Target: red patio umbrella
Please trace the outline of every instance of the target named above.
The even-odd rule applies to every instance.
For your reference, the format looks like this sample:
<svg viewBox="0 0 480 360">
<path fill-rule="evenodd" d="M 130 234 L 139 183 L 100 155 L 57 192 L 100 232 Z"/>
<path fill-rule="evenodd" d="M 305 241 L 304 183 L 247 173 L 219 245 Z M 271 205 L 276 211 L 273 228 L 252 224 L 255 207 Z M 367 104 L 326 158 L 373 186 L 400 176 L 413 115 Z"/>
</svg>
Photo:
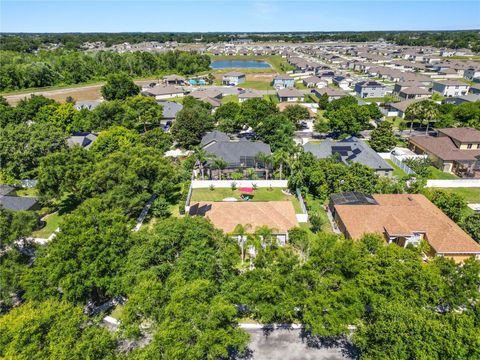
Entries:
<svg viewBox="0 0 480 360">
<path fill-rule="evenodd" d="M 241 191 L 239 192 L 248 193 L 253 193 L 253 188 L 249 187 L 242 187 L 238 189 Z"/>
</svg>

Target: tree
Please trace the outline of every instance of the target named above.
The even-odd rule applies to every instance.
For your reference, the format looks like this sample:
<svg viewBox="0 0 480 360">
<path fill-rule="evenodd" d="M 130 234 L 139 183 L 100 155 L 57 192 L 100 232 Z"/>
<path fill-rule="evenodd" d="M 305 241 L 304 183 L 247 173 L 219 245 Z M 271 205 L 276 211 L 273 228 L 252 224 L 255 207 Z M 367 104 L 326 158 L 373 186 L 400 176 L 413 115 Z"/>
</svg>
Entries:
<svg viewBox="0 0 480 360">
<path fill-rule="evenodd" d="M 205 176 L 204 171 L 205 164 L 211 157 L 202 147 L 198 146 L 194 149 L 194 151 L 193 156 L 195 160 L 196 165 L 198 166 L 200 170 L 201 177 L 203 180 Z"/>
<path fill-rule="evenodd" d="M 58 105 L 54 104 L 41 107 L 35 116 L 34 121 L 40 121 L 49 122 L 53 124 L 57 127 L 68 133 L 70 132 L 77 111 L 72 103 L 67 103 Z"/>
<path fill-rule="evenodd" d="M 34 264 L 23 280 L 27 292 L 26 296 L 31 299 L 42 299 L 48 296 L 62 294 L 63 298 L 76 303 L 81 303 L 90 300 L 98 303 L 105 302 L 108 298 L 119 294 L 119 285 L 117 280 L 125 263 L 125 256 L 130 244 L 130 236 L 131 232 L 127 225 L 127 220 L 120 210 L 106 207 L 99 199 L 89 199 L 83 203 L 71 214 L 65 217 L 61 231 L 53 242 L 47 246 L 36 259 Z"/>
<path fill-rule="evenodd" d="M 0 246 L 0 251 L 4 251 L 7 246 L 14 244 L 15 240 L 23 239 L 33 231 L 37 224 L 37 216 L 34 212 L 28 211 L 11 211 L 0 206 L 0 239 L 2 239 Z"/>
<path fill-rule="evenodd" d="M 239 104 L 232 102 L 228 102 L 230 103 L 222 104 L 215 112 L 214 117 L 218 125 L 218 129 L 224 132 L 229 133 L 233 133 L 237 132 L 241 130 L 244 124 L 242 124 L 239 118 L 240 109 L 241 109 Z"/>
<path fill-rule="evenodd" d="M 272 161 L 272 155 L 260 152 L 256 155 L 256 159 L 264 164 L 263 165 L 263 166 L 265 170 L 265 179 L 268 180 L 269 176 L 269 172 Z"/>
<path fill-rule="evenodd" d="M 240 113 L 239 115 L 243 124 L 256 128 L 261 121 L 271 115 L 278 113 L 278 109 L 276 107 L 274 103 L 268 102 L 263 99 L 259 98 L 253 98 L 249 99 L 242 103 Z"/>
<path fill-rule="evenodd" d="M 370 109 L 364 106 L 352 105 L 337 108 L 337 106 L 333 107 L 325 112 L 324 116 L 329 120 L 328 125 L 331 131 L 337 132 L 341 134 L 349 134 L 353 135 L 369 127 L 369 121 L 371 118 L 371 114 Z M 338 99 L 337 101 L 342 99 Z"/>
<path fill-rule="evenodd" d="M 30 125 L 23 123 L 17 125 L 9 124 L 4 128 L 0 128 L 0 157 L 1 171 L 7 175 L 17 179 L 23 179 L 33 176 L 38 164 L 41 157 L 66 147 L 67 134 L 50 123 L 34 123 Z"/>
<path fill-rule="evenodd" d="M 93 323 L 83 315 L 81 307 L 75 307 L 67 302 L 50 299 L 43 302 L 28 302 L 14 309 L 0 318 L 0 357 L 5 358 L 46 359 L 101 359 L 112 358 L 116 346 L 115 341 L 108 330 Z"/>
<path fill-rule="evenodd" d="M 131 79 L 126 73 L 119 73 L 115 74 L 112 74 L 107 77 L 107 81 L 105 85 L 101 89 L 101 93 L 105 100 L 123 100 L 128 97 L 133 96 L 139 94 L 140 89 Z"/>
<path fill-rule="evenodd" d="M 319 105 L 319 109 L 323 110 L 327 109 L 329 102 L 329 98 L 327 93 L 324 93 L 323 95 L 319 97 L 318 103 Z"/>
<path fill-rule="evenodd" d="M 90 151 L 100 157 L 107 155 L 116 151 L 127 149 L 135 146 L 140 143 L 141 139 L 137 133 L 133 131 L 120 126 L 115 126 L 105 131 L 101 132 L 96 141 L 91 145 Z"/>
<path fill-rule="evenodd" d="M 193 107 L 185 107 L 177 113 L 175 121 L 171 129 L 171 132 L 174 139 L 179 145 L 185 148 L 191 148 L 199 143 L 202 137 L 205 133 L 213 128 L 213 119 L 207 110 L 199 106 L 195 106 Z"/>
<path fill-rule="evenodd" d="M 476 213 L 467 216 L 463 219 L 462 223 L 462 227 L 473 239 L 479 243 L 480 243 L 480 214 Z"/>
<path fill-rule="evenodd" d="M 326 105 L 326 110 L 332 111 L 333 110 L 338 110 L 342 108 L 347 107 L 358 105 L 358 101 L 355 97 L 351 96 L 346 96 L 338 99 L 333 100 Z"/>
<path fill-rule="evenodd" d="M 245 246 L 248 236 L 250 236 L 246 233 L 251 229 L 251 225 L 249 224 L 241 225 L 243 224 L 237 224 L 232 234 L 233 235 L 238 238 L 239 244 L 240 242 L 241 254 L 241 261 L 242 265 L 244 264 L 245 254 Z"/>
<path fill-rule="evenodd" d="M 380 152 L 387 152 L 391 150 L 396 144 L 397 140 L 393 132 L 392 124 L 386 121 L 384 121 L 379 124 L 377 128 L 373 130 L 371 134 L 371 138 L 369 144 L 375 151 Z"/>
<path fill-rule="evenodd" d="M 438 109 L 438 105 L 432 101 L 428 100 L 422 100 L 422 101 L 411 103 L 407 108 L 405 112 L 405 119 L 410 121 L 410 133 L 413 128 L 413 121 L 420 121 L 422 124 L 425 120 L 427 123 L 427 133 L 428 131 L 428 124 L 432 121 L 436 120 L 439 115 Z"/>
<path fill-rule="evenodd" d="M 426 194 L 430 200 L 444 212 L 448 216 L 455 222 L 459 223 L 462 218 L 464 211 L 466 207 L 466 203 L 465 199 L 461 196 L 457 194 L 453 193 L 448 193 L 444 191 L 440 190 L 434 190 Z"/>
<path fill-rule="evenodd" d="M 126 106 L 126 116 L 130 116 L 135 119 L 135 123 L 139 126 L 143 126 L 143 131 L 146 132 L 148 127 L 159 126 L 161 121 L 163 117 L 163 107 L 156 102 L 154 98 L 140 95 L 131 97 L 126 100 L 124 105 Z"/>
<path fill-rule="evenodd" d="M 146 131 L 143 135 L 141 141 L 144 145 L 155 148 L 163 153 L 167 151 L 171 148 L 173 144 L 173 140 L 171 134 L 166 132 L 162 128 L 157 128 L 152 130 Z"/>
<path fill-rule="evenodd" d="M 296 105 L 290 105 L 286 106 L 282 113 L 292 122 L 297 129 L 299 125 L 300 120 L 306 120 L 310 118 L 310 116 L 309 112 L 307 108 L 298 104 L 294 104 Z"/>
<path fill-rule="evenodd" d="M 222 170 L 226 168 L 228 165 L 228 164 L 224 159 L 216 157 L 216 158 L 213 159 L 212 168 L 218 170 L 218 176 L 219 180 L 222 180 Z"/>
<path fill-rule="evenodd" d="M 267 116 L 257 123 L 256 127 L 254 129 L 259 138 L 266 143 L 269 144 L 273 151 L 280 149 L 287 151 L 291 150 L 293 146 L 293 142 L 292 138 L 295 130 L 294 126 L 286 116 L 282 114 L 275 114 Z"/>
</svg>

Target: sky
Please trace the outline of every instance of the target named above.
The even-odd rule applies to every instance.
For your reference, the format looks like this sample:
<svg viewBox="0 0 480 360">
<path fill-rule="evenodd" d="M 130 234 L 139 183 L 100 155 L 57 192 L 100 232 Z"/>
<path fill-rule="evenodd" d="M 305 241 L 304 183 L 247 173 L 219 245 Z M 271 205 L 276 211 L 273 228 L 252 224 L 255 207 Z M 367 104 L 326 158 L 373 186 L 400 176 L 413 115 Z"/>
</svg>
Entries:
<svg viewBox="0 0 480 360">
<path fill-rule="evenodd" d="M 445 0 L 436 1 L 422 0 L 333 1 L 315 0 L 304 1 L 268 0 L 261 1 L 239 0 L 207 1 L 202 0 L 190 1 L 179 0 L 175 1 L 154 0 L 146 1 L 123 0 L 118 1 L 108 0 L 58 0 L 54 1 L 34 0 L 0 0 L 0 32 L 225 32 L 314 31 L 360 31 L 383 30 L 445 30 L 480 29 L 480 0 L 455 1 Z"/>
</svg>

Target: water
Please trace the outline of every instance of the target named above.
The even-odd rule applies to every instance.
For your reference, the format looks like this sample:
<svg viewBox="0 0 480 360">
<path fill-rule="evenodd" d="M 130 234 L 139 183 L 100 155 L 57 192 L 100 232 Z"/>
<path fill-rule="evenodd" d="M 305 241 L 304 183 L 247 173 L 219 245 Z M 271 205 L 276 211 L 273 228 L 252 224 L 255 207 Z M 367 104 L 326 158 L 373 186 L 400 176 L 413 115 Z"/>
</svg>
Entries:
<svg viewBox="0 0 480 360">
<path fill-rule="evenodd" d="M 256 60 L 219 60 L 211 62 L 210 66 L 213 69 L 217 69 L 238 68 L 271 68 L 270 64 L 264 61 Z"/>
<path fill-rule="evenodd" d="M 193 79 L 191 79 L 187 81 L 192 85 L 204 85 L 206 84 L 205 80 L 201 79 L 197 80 Z"/>
</svg>

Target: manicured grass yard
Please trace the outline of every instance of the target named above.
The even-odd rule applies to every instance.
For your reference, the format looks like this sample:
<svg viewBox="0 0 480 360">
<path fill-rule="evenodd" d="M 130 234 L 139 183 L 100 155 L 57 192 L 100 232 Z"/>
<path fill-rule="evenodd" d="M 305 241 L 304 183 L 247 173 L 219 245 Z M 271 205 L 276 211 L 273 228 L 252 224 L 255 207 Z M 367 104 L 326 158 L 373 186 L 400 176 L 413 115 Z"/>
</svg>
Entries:
<svg viewBox="0 0 480 360">
<path fill-rule="evenodd" d="M 227 95 L 222 98 L 222 104 L 225 104 L 231 102 L 238 103 L 239 101 L 238 96 L 236 95 Z"/>
<path fill-rule="evenodd" d="M 432 188 L 432 190 L 435 189 L 442 190 L 448 193 L 454 193 L 459 195 L 465 198 L 465 200 L 469 203 L 480 203 L 480 187 L 478 188 Z"/>
<path fill-rule="evenodd" d="M 401 178 L 406 175 L 407 175 L 406 173 L 389 159 L 386 159 L 386 162 L 393 167 L 393 175 L 397 177 Z"/>
<path fill-rule="evenodd" d="M 240 86 L 238 87 L 245 88 L 260 90 L 275 90 L 269 81 L 246 81 L 238 85 Z"/>
<path fill-rule="evenodd" d="M 431 177 L 430 175 L 429 179 L 442 180 L 451 180 L 458 179 L 458 177 L 456 175 L 449 173 L 444 172 L 433 166 L 430 166 L 429 168 L 431 172 Z"/>
<path fill-rule="evenodd" d="M 221 201 L 226 198 L 236 198 L 237 200 L 241 200 L 241 193 L 238 189 L 234 190 L 230 188 L 216 188 L 213 190 L 207 189 L 194 189 L 192 195 L 191 202 L 197 202 L 204 201 L 209 202 Z M 291 201 L 294 207 L 296 213 L 302 213 L 298 199 L 293 195 L 285 195 L 280 188 L 259 188 L 253 191 L 253 199 L 249 201 Z"/>
<path fill-rule="evenodd" d="M 58 228 L 60 223 L 62 220 L 63 216 L 58 214 L 59 213 L 54 213 L 52 214 L 51 214 L 45 219 L 46 223 L 45 227 L 32 233 L 32 236 L 38 238 L 47 238 Z"/>
</svg>

